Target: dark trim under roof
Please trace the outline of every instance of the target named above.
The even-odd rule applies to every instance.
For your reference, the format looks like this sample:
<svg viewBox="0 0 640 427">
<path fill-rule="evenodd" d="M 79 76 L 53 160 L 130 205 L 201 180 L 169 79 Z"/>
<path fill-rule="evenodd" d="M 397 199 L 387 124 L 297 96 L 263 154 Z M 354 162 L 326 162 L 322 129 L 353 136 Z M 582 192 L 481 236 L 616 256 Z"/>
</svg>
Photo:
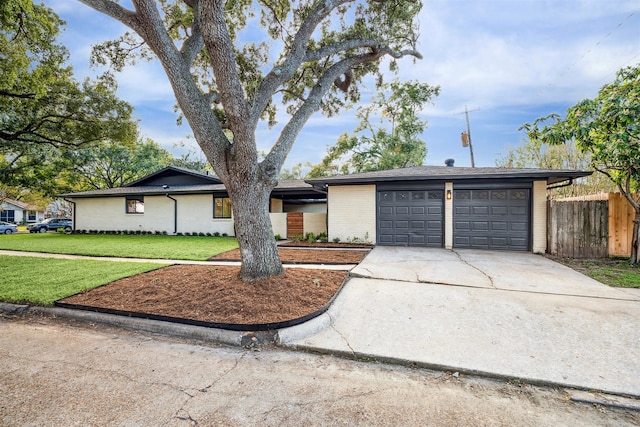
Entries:
<svg viewBox="0 0 640 427">
<path fill-rule="evenodd" d="M 305 181 L 317 188 L 325 188 L 332 185 L 371 184 L 383 182 L 406 181 L 450 181 L 492 179 L 507 179 L 546 180 L 548 185 L 591 175 L 589 171 L 543 169 L 523 168 L 508 168 L 486 167 L 473 168 L 469 167 L 429 166 L 417 166 L 415 167 L 369 172 L 347 175 L 340 175 L 329 177 L 309 179 Z"/>
</svg>

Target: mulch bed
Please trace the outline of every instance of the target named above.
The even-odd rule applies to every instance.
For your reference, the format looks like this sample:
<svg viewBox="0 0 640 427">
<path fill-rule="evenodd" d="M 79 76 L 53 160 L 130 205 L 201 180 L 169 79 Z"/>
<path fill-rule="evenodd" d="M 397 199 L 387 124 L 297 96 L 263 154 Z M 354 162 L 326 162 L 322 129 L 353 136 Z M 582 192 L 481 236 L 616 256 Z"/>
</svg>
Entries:
<svg viewBox="0 0 640 427">
<path fill-rule="evenodd" d="M 296 264 L 358 264 L 367 255 L 368 251 L 364 250 L 325 250 L 312 248 L 306 249 L 283 247 L 279 247 L 279 252 L 280 258 L 283 263 Z M 209 258 L 210 261 L 240 261 L 240 252 L 238 248 Z M 343 245 L 337 247 L 345 247 Z"/>
<path fill-rule="evenodd" d="M 285 269 L 284 275 L 253 282 L 243 282 L 239 277 L 239 267 L 196 265 L 174 265 L 127 278 L 63 299 L 61 303 L 112 311 L 146 314 L 213 323 L 248 325 L 278 323 L 300 318 L 324 308 L 340 288 L 349 272 L 308 269 Z"/>
<path fill-rule="evenodd" d="M 353 249 L 369 249 L 374 248 L 372 244 L 341 243 L 329 242 L 319 242 L 297 241 L 294 240 L 290 241 L 285 241 L 277 245 L 284 247 L 301 247 L 324 248 L 330 248 Z"/>
</svg>

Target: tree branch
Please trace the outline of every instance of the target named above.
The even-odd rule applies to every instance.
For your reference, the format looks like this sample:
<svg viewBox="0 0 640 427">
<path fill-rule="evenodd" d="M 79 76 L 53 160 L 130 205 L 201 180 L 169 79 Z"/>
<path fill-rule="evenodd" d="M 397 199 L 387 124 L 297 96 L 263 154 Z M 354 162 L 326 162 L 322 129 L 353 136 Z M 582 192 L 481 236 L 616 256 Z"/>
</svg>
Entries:
<svg viewBox="0 0 640 427">
<path fill-rule="evenodd" d="M 35 99 L 35 94 L 33 93 L 28 93 L 24 94 L 14 93 L 2 90 L 0 90 L 0 96 L 10 97 L 24 99 Z"/>
<path fill-rule="evenodd" d="M 255 127 L 263 112 L 272 96 L 284 82 L 290 79 L 305 60 L 306 52 L 306 47 L 317 26 L 337 7 L 342 4 L 350 2 L 355 0 L 326 0 L 321 2 L 314 8 L 301 25 L 292 43 L 291 48 L 284 62 L 280 65 L 275 66 L 265 77 L 261 83 L 252 101 L 251 118 L 252 127 Z"/>
<path fill-rule="evenodd" d="M 269 153 L 261 164 L 263 171 L 268 174 L 277 172 L 281 168 L 283 163 L 298 135 L 304 125 L 313 113 L 320 109 L 321 101 L 324 96 L 330 89 L 336 79 L 345 74 L 358 65 L 378 60 L 382 56 L 386 53 L 384 49 L 377 52 L 353 56 L 342 60 L 329 67 L 321 77 L 311 91 L 307 99 L 292 116 L 290 120 L 283 128 L 277 141 L 274 145 Z"/>
<path fill-rule="evenodd" d="M 227 122 L 234 133 L 234 140 L 245 141 L 254 141 L 253 134 L 244 134 L 247 132 L 246 121 L 249 116 L 249 111 L 245 100 L 245 96 L 238 72 L 233 43 L 225 20 L 224 1 L 219 1 L 198 2 L 198 10 L 200 25 L 205 45 L 209 54 L 211 64 L 220 96 L 220 100 L 225 110 Z M 256 151 L 255 146 L 252 151 Z"/>
<path fill-rule="evenodd" d="M 115 2 L 110 0 L 78 0 L 81 2 L 90 7 L 115 19 L 119 21 L 135 30 L 134 26 L 136 17 L 136 13 L 119 5 Z"/>
<path fill-rule="evenodd" d="M 204 41 L 200 30 L 199 19 L 199 14 L 197 6 L 198 0 L 185 1 L 185 3 L 194 9 L 194 17 L 191 34 L 183 44 L 181 51 L 183 58 L 187 64 L 192 64 L 198 54 L 204 46 Z"/>
</svg>

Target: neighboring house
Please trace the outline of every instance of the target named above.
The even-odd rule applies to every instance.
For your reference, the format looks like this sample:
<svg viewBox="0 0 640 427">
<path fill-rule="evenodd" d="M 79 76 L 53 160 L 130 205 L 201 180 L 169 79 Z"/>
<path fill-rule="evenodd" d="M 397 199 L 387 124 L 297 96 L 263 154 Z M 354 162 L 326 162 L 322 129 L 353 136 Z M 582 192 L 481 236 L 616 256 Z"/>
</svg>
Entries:
<svg viewBox="0 0 640 427">
<path fill-rule="evenodd" d="M 16 200 L 6 198 L 1 200 L 0 221 L 3 221 L 18 224 L 35 223 L 44 220 L 44 208 L 39 207 L 21 202 Z"/>
<path fill-rule="evenodd" d="M 73 205 L 74 230 L 97 231 L 136 231 L 176 233 L 202 233 L 235 235 L 231 204 L 224 186 L 216 176 L 176 167 L 167 167 L 137 181 L 118 188 L 80 192 L 60 195 Z M 326 232 L 326 194 L 315 190 L 302 180 L 282 180 L 272 193 L 270 210 L 274 233 L 284 237 L 302 236 L 308 232 L 318 233 Z"/>
<path fill-rule="evenodd" d="M 570 185 L 574 179 L 590 175 L 591 172 L 568 170 L 477 168 L 446 166 L 420 166 L 408 168 L 305 180 L 319 190 L 327 192 L 328 208 L 328 240 L 339 239 L 343 241 L 355 238 L 365 239 L 379 245 L 414 246 L 529 251 L 544 253 L 547 245 L 547 189 L 552 186 Z"/>
</svg>

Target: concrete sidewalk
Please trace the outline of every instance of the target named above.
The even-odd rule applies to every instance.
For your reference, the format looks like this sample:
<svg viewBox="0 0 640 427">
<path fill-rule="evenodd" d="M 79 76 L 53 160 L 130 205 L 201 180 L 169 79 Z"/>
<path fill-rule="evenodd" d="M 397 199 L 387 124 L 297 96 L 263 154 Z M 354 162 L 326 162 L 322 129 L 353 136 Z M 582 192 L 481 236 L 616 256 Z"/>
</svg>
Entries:
<svg viewBox="0 0 640 427">
<path fill-rule="evenodd" d="M 305 324 L 279 331 L 281 344 L 294 348 L 413 363 L 428 367 L 586 389 L 601 390 L 610 393 L 640 397 L 640 295 L 607 287 L 559 264 L 534 254 L 481 251 L 376 247 L 352 273 L 361 276 L 350 280 L 326 314 Z"/>
<path fill-rule="evenodd" d="M 175 265 L 173 264 L 195 265 L 212 265 L 235 266 L 240 266 L 240 261 L 196 261 L 190 260 L 158 259 L 135 258 L 113 257 L 88 256 L 80 255 L 57 254 L 6 250 L 0 250 L 0 255 L 47 258 L 66 259 L 82 259 L 102 261 L 121 262 L 152 263 Z M 284 268 L 301 268 L 325 270 L 331 270 L 348 271 L 354 268 L 355 264 L 290 264 L 284 264 Z"/>
</svg>

